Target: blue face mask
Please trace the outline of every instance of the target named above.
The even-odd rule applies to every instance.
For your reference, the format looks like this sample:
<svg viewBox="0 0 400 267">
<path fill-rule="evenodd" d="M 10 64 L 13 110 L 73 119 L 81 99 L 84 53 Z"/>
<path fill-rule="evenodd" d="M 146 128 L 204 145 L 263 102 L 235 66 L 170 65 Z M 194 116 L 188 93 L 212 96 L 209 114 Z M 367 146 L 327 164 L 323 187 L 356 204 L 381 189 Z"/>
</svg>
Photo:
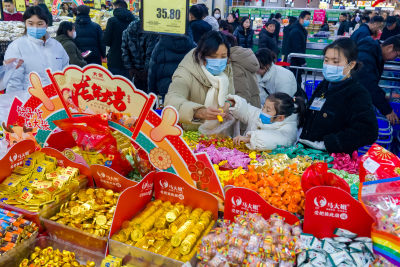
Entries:
<svg viewBox="0 0 400 267">
<path fill-rule="evenodd" d="M 227 58 L 219 59 L 214 59 L 206 58 L 206 68 L 211 74 L 215 76 L 220 74 L 221 73 L 226 69 L 227 63 Z"/>
<path fill-rule="evenodd" d="M 332 82 L 338 82 L 343 80 L 346 76 L 343 72 L 344 68 L 344 66 L 336 66 L 327 64 L 323 64 L 323 75 L 327 81 Z"/>
<path fill-rule="evenodd" d="M 303 26 L 306 27 L 308 27 L 310 24 L 310 20 L 304 20 Z"/>
<path fill-rule="evenodd" d="M 268 114 L 264 113 L 261 112 L 259 116 L 260 119 L 263 124 L 269 124 L 273 123 L 271 122 L 271 118 L 272 118 L 274 117 Z"/>
<path fill-rule="evenodd" d="M 45 28 L 29 27 L 27 27 L 27 34 L 32 37 L 38 39 L 42 38 L 46 33 L 47 29 Z"/>
</svg>

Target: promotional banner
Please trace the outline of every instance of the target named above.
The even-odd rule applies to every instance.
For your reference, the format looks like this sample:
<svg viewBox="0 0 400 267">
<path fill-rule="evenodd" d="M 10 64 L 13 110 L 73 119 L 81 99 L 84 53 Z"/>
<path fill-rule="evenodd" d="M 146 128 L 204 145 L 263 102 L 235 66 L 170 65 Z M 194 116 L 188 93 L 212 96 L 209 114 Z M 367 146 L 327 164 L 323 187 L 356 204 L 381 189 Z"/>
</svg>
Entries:
<svg viewBox="0 0 400 267">
<path fill-rule="evenodd" d="M 313 20 L 313 24 L 317 24 L 321 25 L 324 24 L 325 19 L 326 15 L 326 10 L 321 9 L 319 10 L 314 10 Z"/>
</svg>

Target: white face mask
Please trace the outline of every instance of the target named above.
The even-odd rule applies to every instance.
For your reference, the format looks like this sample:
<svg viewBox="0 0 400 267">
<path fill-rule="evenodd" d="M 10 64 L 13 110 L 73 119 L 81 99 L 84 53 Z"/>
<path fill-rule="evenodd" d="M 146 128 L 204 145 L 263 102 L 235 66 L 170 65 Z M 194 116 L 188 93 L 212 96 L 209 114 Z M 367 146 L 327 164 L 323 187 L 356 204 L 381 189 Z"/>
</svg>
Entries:
<svg viewBox="0 0 400 267">
<path fill-rule="evenodd" d="M 217 13 L 213 15 L 215 16 L 214 17 L 217 19 L 218 19 L 222 16 L 221 15 Z"/>
<path fill-rule="evenodd" d="M 75 39 L 77 34 L 76 35 L 76 31 L 74 31 L 72 37 L 72 39 Z"/>
</svg>

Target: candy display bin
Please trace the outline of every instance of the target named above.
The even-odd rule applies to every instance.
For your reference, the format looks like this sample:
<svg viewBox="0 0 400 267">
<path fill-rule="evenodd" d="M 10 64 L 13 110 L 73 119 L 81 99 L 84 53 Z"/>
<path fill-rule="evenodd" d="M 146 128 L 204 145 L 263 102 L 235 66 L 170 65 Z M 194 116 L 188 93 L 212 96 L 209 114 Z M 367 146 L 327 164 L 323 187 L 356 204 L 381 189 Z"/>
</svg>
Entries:
<svg viewBox="0 0 400 267">
<path fill-rule="evenodd" d="M 74 252 L 77 260 L 80 264 L 86 264 L 87 261 L 91 261 L 95 262 L 96 266 L 100 266 L 104 255 L 101 253 L 97 253 L 80 247 L 75 245 L 55 238 L 50 236 L 39 236 L 36 241 L 31 244 L 27 252 L 21 259 L 28 258 L 33 251 L 36 246 L 40 247 L 42 249 L 46 248 L 50 246 L 55 250 L 57 249 L 61 251 L 66 250 L 72 252 Z M 4 266 L 1 263 L 0 266 Z"/>
<path fill-rule="evenodd" d="M 47 232 L 51 237 L 63 240 L 77 246 L 99 253 L 104 254 L 107 244 L 107 237 L 100 237 L 86 232 L 82 230 L 58 223 L 49 219 L 41 218 L 44 224 L 44 226 Z"/>
<path fill-rule="evenodd" d="M 30 238 L 19 244 L 18 245 L 8 252 L 0 256 L 0 266 L 15 267 L 19 266 L 20 262 L 28 255 L 29 255 L 32 247 L 35 244 L 38 234 L 36 231 Z"/>
<path fill-rule="evenodd" d="M 110 239 L 109 242 L 109 251 L 110 255 L 124 259 L 123 260 L 123 264 L 133 267 L 146 267 L 150 266 L 169 267 L 182 266 L 185 262 L 178 261 L 155 253 L 122 243 L 116 240 Z M 191 266 L 196 266 L 197 260 L 195 255 L 190 262 Z"/>
</svg>

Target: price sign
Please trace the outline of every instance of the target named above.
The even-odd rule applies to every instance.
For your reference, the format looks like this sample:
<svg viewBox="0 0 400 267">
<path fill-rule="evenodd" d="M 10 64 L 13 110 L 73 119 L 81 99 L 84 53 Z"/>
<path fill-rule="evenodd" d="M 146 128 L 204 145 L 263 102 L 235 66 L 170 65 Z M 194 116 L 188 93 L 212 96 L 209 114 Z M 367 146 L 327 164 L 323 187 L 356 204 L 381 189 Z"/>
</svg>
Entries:
<svg viewBox="0 0 400 267">
<path fill-rule="evenodd" d="M 26 9 L 26 5 L 25 0 L 16 0 L 16 10 L 20 12 L 25 12 Z"/>
<path fill-rule="evenodd" d="M 187 22 L 188 12 L 188 0 L 142 0 L 141 4 L 142 6 L 141 14 L 142 24 L 143 30 L 149 32 L 154 32 L 166 34 L 178 34 L 182 35 L 186 33 Z"/>
<path fill-rule="evenodd" d="M 94 8 L 98 10 L 102 9 L 101 8 L 101 0 L 94 0 Z"/>
</svg>

